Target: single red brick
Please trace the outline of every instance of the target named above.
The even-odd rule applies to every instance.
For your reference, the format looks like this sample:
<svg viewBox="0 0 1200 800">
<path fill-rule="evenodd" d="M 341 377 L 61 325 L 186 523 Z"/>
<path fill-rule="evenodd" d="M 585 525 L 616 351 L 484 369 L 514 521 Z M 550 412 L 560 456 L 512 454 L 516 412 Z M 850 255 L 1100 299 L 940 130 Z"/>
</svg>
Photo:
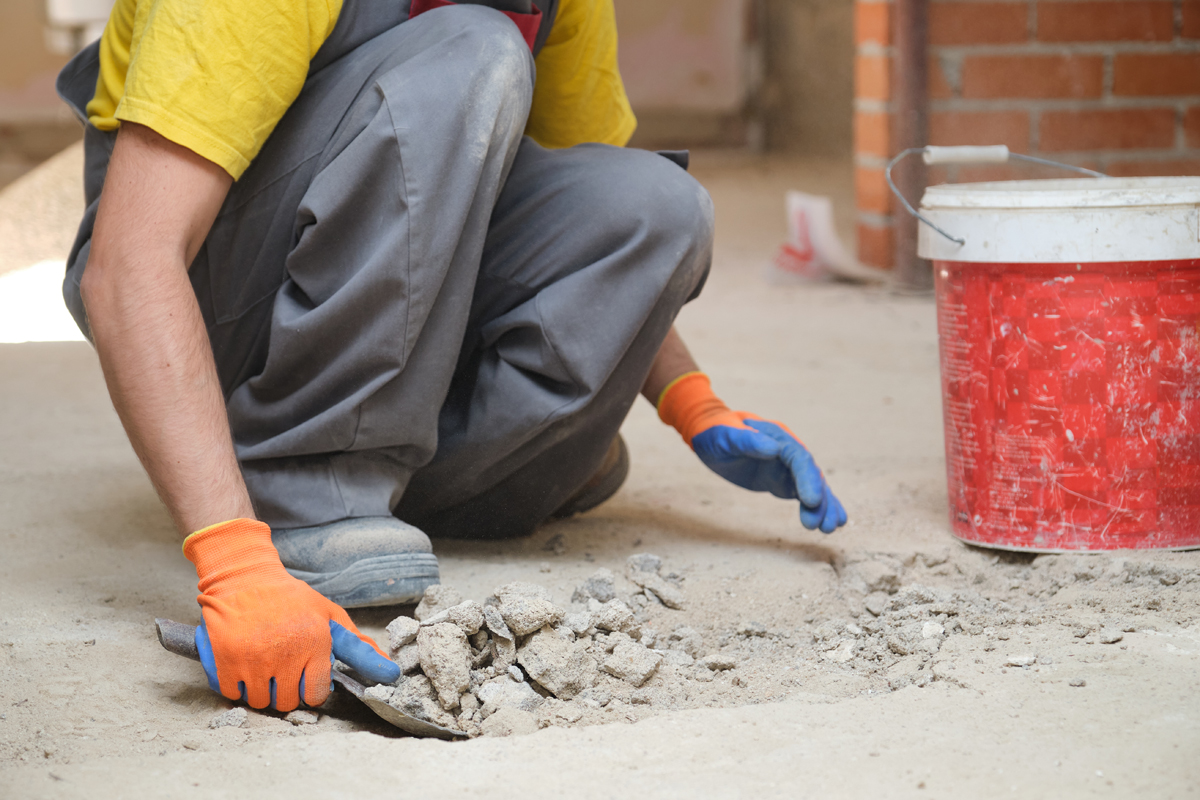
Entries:
<svg viewBox="0 0 1200 800">
<path fill-rule="evenodd" d="M 883 169 L 878 169 L 858 167 L 855 171 L 855 186 L 856 208 L 860 211 L 887 215 L 891 210 L 891 194 L 887 185 Z"/>
<path fill-rule="evenodd" d="M 986 112 L 938 112 L 931 115 L 930 124 L 930 145 L 992 145 L 1003 144 L 1017 152 L 1028 152 L 1030 128 L 1028 113 L 1023 111 L 990 111 Z"/>
<path fill-rule="evenodd" d="M 1184 120 L 1184 128 L 1186 145 L 1191 148 L 1200 148 L 1200 106 L 1192 106 L 1185 111 Z"/>
<path fill-rule="evenodd" d="M 1103 93 L 1103 56 L 1024 56 L 972 56 L 965 59 L 962 74 L 962 97 L 972 99 L 1027 98 L 1097 98 Z"/>
<path fill-rule="evenodd" d="M 1187 158 L 1162 161 L 1148 160 L 1123 161 L 1112 163 L 1107 167 L 1106 174 L 1117 177 L 1168 176 L 1200 176 L 1200 158 L 1186 159 Z"/>
<path fill-rule="evenodd" d="M 891 88 L 890 83 L 892 59 L 886 56 L 864 55 L 857 55 L 855 59 L 855 97 L 859 99 L 888 100 L 891 96 Z"/>
<path fill-rule="evenodd" d="M 998 44 L 1022 42 L 1028 40 L 1028 5 L 1023 2 L 936 2 L 929 5 L 929 42 L 934 45 Z"/>
<path fill-rule="evenodd" d="M 1174 53 L 1170 54 L 1124 54 L 1115 56 L 1113 70 L 1113 94 L 1121 96 L 1156 96 L 1200 94 L 1200 53 Z"/>
<path fill-rule="evenodd" d="M 930 58 L 928 64 L 928 91 L 930 99 L 949 99 L 954 97 L 954 91 L 948 80 L 942 67 L 940 59 Z"/>
<path fill-rule="evenodd" d="M 857 227 L 857 258 L 860 263 L 870 266 L 887 269 L 892 268 L 894 261 L 894 247 L 893 232 L 891 227 L 878 227 L 859 223 Z"/>
<path fill-rule="evenodd" d="M 887 157 L 891 155 L 891 145 L 890 141 L 891 127 L 891 119 L 889 113 L 865 112 L 855 112 L 854 121 L 854 153 Z"/>
<path fill-rule="evenodd" d="M 1182 4 L 1182 37 L 1190 39 L 1200 39 L 1200 0 L 1185 0 Z"/>
<path fill-rule="evenodd" d="M 1174 36 L 1173 0 L 1086 0 L 1082 2 L 1065 2 L 1039 2 L 1037 6 L 1037 39 L 1041 41 L 1060 42 L 1110 41 L 1169 41 Z"/>
<path fill-rule="evenodd" d="M 1175 134 L 1175 111 L 1169 108 L 1075 111 L 1048 111 L 1042 113 L 1039 129 L 1039 149 L 1043 151 L 1068 151 L 1143 148 L 1167 148 L 1173 146 Z"/>
<path fill-rule="evenodd" d="M 854 11 L 855 41 L 857 45 L 868 44 L 887 45 L 891 43 L 890 18 L 891 4 L 886 2 L 864 2 L 860 0 L 855 3 Z"/>
</svg>

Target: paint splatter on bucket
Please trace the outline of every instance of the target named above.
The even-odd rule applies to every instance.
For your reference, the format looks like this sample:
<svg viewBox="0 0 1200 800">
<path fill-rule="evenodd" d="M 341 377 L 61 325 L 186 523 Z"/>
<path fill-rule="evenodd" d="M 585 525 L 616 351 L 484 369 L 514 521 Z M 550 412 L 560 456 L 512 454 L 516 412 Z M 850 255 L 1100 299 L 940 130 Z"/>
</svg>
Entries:
<svg viewBox="0 0 1200 800">
<path fill-rule="evenodd" d="M 954 535 L 971 543 L 1007 549 L 1053 551 L 1200 547 L 1200 178 L 1013 181 L 931 187 L 922 201 L 922 211 L 934 224 L 966 240 L 960 245 L 922 227 L 918 252 L 935 263 L 950 512 Z"/>
</svg>

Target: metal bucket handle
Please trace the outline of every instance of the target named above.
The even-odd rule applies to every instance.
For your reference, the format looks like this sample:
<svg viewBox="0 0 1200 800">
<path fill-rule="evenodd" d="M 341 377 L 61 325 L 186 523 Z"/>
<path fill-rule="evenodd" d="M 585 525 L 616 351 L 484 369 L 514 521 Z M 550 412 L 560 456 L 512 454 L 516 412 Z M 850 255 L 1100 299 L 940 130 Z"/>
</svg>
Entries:
<svg viewBox="0 0 1200 800">
<path fill-rule="evenodd" d="M 1010 152 L 1005 145 L 988 146 L 930 146 L 906 149 L 893 158 L 886 166 L 885 175 L 888 186 L 911 216 L 922 222 L 949 240 L 961 246 L 966 240 L 952 235 L 939 227 L 915 209 L 894 184 L 891 173 L 894 166 L 909 155 L 921 153 L 926 165 L 1004 163 L 1013 160 L 1061 168 L 1099 178 L 1110 177 L 1103 173 L 1054 161 Z"/>
</svg>

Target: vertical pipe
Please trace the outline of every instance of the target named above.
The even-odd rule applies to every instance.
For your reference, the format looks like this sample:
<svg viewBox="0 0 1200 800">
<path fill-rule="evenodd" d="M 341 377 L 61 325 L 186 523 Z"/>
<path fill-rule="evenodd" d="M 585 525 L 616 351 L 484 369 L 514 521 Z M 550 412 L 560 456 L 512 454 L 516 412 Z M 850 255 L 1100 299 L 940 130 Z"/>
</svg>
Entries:
<svg viewBox="0 0 1200 800">
<path fill-rule="evenodd" d="M 894 63 L 895 138 L 893 144 L 896 152 L 912 147 L 922 147 L 928 144 L 928 65 L 927 58 L 928 0 L 895 0 L 893 25 Z M 932 272 L 929 262 L 917 257 L 917 222 L 907 214 L 895 213 L 893 219 L 896 288 L 905 292 L 924 292 L 932 288 Z M 915 206 L 926 186 L 926 170 L 921 158 L 909 158 L 896 167 L 895 174 L 897 186 Z"/>
</svg>

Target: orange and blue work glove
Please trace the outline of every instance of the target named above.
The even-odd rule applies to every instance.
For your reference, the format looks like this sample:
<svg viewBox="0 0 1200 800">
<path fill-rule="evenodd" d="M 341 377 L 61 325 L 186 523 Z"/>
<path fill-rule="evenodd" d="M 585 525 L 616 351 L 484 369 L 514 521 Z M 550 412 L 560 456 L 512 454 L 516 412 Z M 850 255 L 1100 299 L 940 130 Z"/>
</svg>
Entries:
<svg viewBox="0 0 1200 800">
<path fill-rule="evenodd" d="M 800 500 L 800 521 L 806 528 L 831 533 L 847 521 L 846 511 L 829 487 L 809 452 L 786 427 L 745 412 L 732 411 L 712 392 L 709 377 L 701 372 L 691 372 L 677 378 L 664 389 L 657 404 L 660 418 L 677 430 L 706 466 L 728 481 L 748 490 L 769 492 L 780 498 Z"/>
<path fill-rule="evenodd" d="M 190 535 L 183 544 L 184 555 L 196 566 L 203 621 L 196 631 L 195 641 L 210 687 L 229 699 L 240 699 L 252 707 L 291 711 L 302 701 L 310 706 L 322 704 L 331 690 L 331 667 L 335 656 L 369 680 L 388 684 L 398 678 L 401 670 L 368 637 L 361 634 L 343 609 L 286 572 L 271 541 L 270 528 L 262 522 L 239 518 L 205 528 Z"/>
</svg>

